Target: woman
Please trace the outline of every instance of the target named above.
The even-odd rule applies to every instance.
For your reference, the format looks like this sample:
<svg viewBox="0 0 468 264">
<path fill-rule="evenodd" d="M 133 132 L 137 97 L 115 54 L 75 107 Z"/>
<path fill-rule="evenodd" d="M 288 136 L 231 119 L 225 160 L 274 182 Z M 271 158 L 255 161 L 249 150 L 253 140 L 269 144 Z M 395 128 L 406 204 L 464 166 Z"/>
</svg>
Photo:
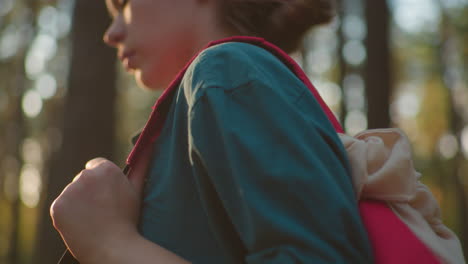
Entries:
<svg viewBox="0 0 468 264">
<path fill-rule="evenodd" d="M 289 52 L 296 49 L 307 29 L 314 25 L 328 22 L 332 15 L 332 2 L 324 0 L 108 0 L 107 4 L 114 20 L 104 37 L 106 43 L 118 49 L 119 57 L 127 70 L 133 73 L 140 85 L 152 90 L 166 87 L 186 63 L 190 62 L 177 85 L 172 98 L 158 107 L 164 115 L 164 123 L 150 147 L 146 146 L 127 178 L 114 163 L 101 158 L 89 161 L 85 168 L 52 204 L 51 213 L 54 225 L 75 257 L 83 263 L 371 263 L 372 259 L 366 235 L 358 213 L 344 149 L 333 128 L 314 97 L 303 83 L 277 58 L 265 49 L 248 43 L 230 42 L 213 46 L 198 53 L 209 42 L 237 35 L 262 37 Z"/>
</svg>

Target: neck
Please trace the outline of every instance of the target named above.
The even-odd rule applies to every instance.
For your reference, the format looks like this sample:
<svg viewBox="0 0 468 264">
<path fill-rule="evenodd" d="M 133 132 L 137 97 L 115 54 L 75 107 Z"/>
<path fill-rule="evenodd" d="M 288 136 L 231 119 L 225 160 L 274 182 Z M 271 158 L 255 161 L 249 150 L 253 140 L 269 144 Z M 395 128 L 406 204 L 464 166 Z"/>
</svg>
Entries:
<svg viewBox="0 0 468 264">
<path fill-rule="evenodd" d="M 197 18 L 198 24 L 194 25 L 198 30 L 197 38 L 196 42 L 196 47 L 194 47 L 194 55 L 209 43 L 213 41 L 234 36 L 239 34 L 235 32 L 232 32 L 226 28 L 221 25 L 220 20 L 215 9 L 216 8 L 214 1 L 211 1 L 211 4 L 208 4 L 203 7 L 203 11 L 198 14 L 202 14 Z"/>
</svg>

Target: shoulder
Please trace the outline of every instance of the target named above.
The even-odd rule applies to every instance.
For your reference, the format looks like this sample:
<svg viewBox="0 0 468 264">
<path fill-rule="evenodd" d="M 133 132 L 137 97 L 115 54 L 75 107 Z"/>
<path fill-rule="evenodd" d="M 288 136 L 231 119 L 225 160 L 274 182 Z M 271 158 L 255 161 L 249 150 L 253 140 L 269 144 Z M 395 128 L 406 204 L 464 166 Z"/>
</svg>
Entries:
<svg viewBox="0 0 468 264">
<path fill-rule="evenodd" d="M 201 52 L 195 59 L 189 67 L 184 77 L 183 84 L 186 95 L 189 95 L 191 101 L 196 101 L 197 97 L 203 94 L 204 90 L 213 88 L 222 89 L 227 91 L 255 83 L 268 84 L 263 86 L 267 86 L 271 89 L 275 89 L 281 81 L 286 81 L 291 84 L 295 82 L 298 85 L 303 85 L 297 78 L 281 61 L 268 51 L 260 47 L 251 44 L 235 42 L 230 42 L 211 47 Z"/>
</svg>

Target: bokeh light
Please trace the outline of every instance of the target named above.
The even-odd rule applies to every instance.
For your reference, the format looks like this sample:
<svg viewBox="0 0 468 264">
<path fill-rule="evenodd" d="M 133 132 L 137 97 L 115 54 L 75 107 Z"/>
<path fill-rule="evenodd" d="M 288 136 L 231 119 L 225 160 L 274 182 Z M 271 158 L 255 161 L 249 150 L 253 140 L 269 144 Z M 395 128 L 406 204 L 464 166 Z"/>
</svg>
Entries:
<svg viewBox="0 0 468 264">
<path fill-rule="evenodd" d="M 39 166 L 42 162 L 43 161 L 42 154 L 42 149 L 40 144 L 36 139 L 32 138 L 28 138 L 23 141 L 22 148 L 22 156 L 24 161 L 29 164 L 34 164 L 35 166 Z"/>
<path fill-rule="evenodd" d="M 325 50 L 317 49 L 313 51 L 308 53 L 306 59 L 307 59 L 310 71 L 314 73 L 315 74 L 322 74 L 326 72 L 331 68 L 333 61 L 333 59 L 331 53 Z"/>
<path fill-rule="evenodd" d="M 34 208 L 38 205 L 40 198 L 40 193 L 42 188 L 42 184 L 41 177 L 39 171 L 36 167 L 27 164 L 22 168 L 20 176 L 20 199 L 26 206 L 30 208 Z"/>
<path fill-rule="evenodd" d="M 33 90 L 28 90 L 23 97 L 22 103 L 22 107 L 24 114 L 28 117 L 33 118 L 37 116 L 42 110 L 43 104 L 42 99 L 40 95 L 37 91 Z"/>
<path fill-rule="evenodd" d="M 342 97 L 342 93 L 340 88 L 336 83 L 330 82 L 323 82 L 317 84 L 317 89 L 321 96 L 328 106 L 332 107 L 338 105 L 341 101 Z"/>
<path fill-rule="evenodd" d="M 43 99 L 49 99 L 53 97 L 56 94 L 57 90 L 57 83 L 55 78 L 53 75 L 45 73 L 39 76 L 35 83 L 35 88 L 40 95 Z"/>
<path fill-rule="evenodd" d="M 36 79 L 39 75 L 45 71 L 46 63 L 56 54 L 57 50 L 57 46 L 56 39 L 51 36 L 47 34 L 39 34 L 35 39 L 27 55 L 25 64 L 27 76 L 31 79 Z"/>
<path fill-rule="evenodd" d="M 52 6 L 46 6 L 41 9 L 37 21 L 37 23 L 41 32 L 44 33 L 49 34 L 54 37 L 57 37 L 58 33 L 58 13 L 56 8 Z"/>
<path fill-rule="evenodd" d="M 421 102 L 421 98 L 419 95 L 412 91 L 406 91 L 401 93 L 391 107 L 394 108 L 392 111 L 396 112 L 399 118 L 411 119 L 416 117 L 420 111 Z"/>
<path fill-rule="evenodd" d="M 364 112 L 359 110 L 354 110 L 349 112 L 345 118 L 345 129 L 348 135 L 354 135 L 367 129 L 368 123 L 367 118 Z"/>
<path fill-rule="evenodd" d="M 366 24 L 365 23 L 361 17 L 356 15 L 347 15 L 343 20 L 343 32 L 345 37 L 351 40 L 355 40 L 362 41 L 366 38 L 367 32 Z"/>
<path fill-rule="evenodd" d="M 356 66 L 361 65 L 365 60 L 367 56 L 367 53 L 364 44 L 360 41 L 355 40 L 351 40 L 346 42 L 343 48 L 343 56 L 346 62 L 351 65 Z"/>
<path fill-rule="evenodd" d="M 27 56 L 26 55 L 25 68 L 26 72 L 30 79 L 35 79 L 35 77 L 41 74 L 45 69 L 45 64 L 46 62 L 44 57 L 42 53 L 37 53 L 29 52 Z"/>
<path fill-rule="evenodd" d="M 440 15 L 438 7 L 438 3 L 434 0 L 391 0 L 390 3 L 392 7 L 393 12 L 393 16 L 397 26 L 403 30 L 410 33 L 415 33 L 419 32 L 424 31 L 434 32 L 438 30 L 438 26 L 440 19 Z M 440 2 L 447 1 L 444 0 Z"/>
<path fill-rule="evenodd" d="M 441 156 L 446 159 L 450 159 L 454 157 L 458 153 L 459 147 L 457 139 L 454 134 L 448 134 L 448 133 L 443 135 L 440 139 L 438 143 L 438 149 Z"/>
<path fill-rule="evenodd" d="M 3 60 L 7 59 L 15 55 L 18 51 L 21 46 L 20 44 L 22 39 L 21 34 L 16 26 L 12 24 L 9 24 L 0 36 L 0 59 Z"/>
<path fill-rule="evenodd" d="M 69 33 L 71 29 L 72 23 L 72 17 L 73 9 L 75 5 L 75 0 L 58 0 L 56 5 L 58 12 L 58 19 L 57 17 L 58 23 L 58 36 L 56 37 L 61 38 L 66 37 Z"/>
<path fill-rule="evenodd" d="M 347 110 L 361 110 L 365 108 L 365 86 L 363 78 L 357 74 L 347 74 L 343 80 L 343 85 L 345 93 L 346 104 Z"/>
</svg>

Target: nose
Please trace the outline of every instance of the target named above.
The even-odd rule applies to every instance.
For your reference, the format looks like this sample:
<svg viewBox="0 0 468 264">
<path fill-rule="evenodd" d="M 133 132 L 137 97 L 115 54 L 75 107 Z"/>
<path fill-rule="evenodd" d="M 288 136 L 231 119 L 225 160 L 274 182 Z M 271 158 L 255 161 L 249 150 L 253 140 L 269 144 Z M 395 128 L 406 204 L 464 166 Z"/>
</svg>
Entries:
<svg viewBox="0 0 468 264">
<path fill-rule="evenodd" d="M 106 44 L 112 47 L 115 47 L 123 41 L 125 37 L 125 28 L 122 17 L 120 16 L 116 16 L 118 17 L 115 17 L 112 23 L 107 30 L 104 35 L 103 39 Z"/>
</svg>

